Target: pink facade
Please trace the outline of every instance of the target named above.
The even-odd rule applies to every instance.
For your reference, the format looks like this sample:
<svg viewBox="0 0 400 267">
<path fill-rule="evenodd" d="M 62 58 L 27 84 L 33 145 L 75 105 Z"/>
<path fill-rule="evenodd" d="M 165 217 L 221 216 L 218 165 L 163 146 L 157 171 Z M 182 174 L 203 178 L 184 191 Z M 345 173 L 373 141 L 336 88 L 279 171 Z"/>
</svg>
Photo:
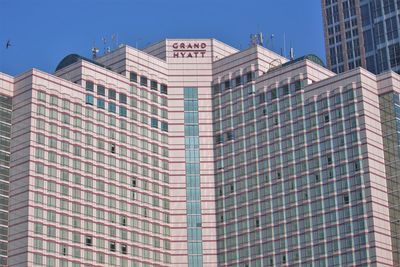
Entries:
<svg viewBox="0 0 400 267">
<path fill-rule="evenodd" d="M 33 69 L 14 78 L 0 74 L 0 89 L 13 92 L 8 266 L 267 266 L 314 265 L 322 266 L 351 265 L 393 266 L 390 214 L 383 135 L 381 123 L 380 96 L 388 92 L 400 93 L 400 77 L 392 72 L 376 76 L 362 69 L 357 69 L 338 75 L 309 59 L 292 62 L 260 46 L 239 51 L 214 39 L 166 39 L 141 51 L 125 45 L 95 60 L 97 64 L 78 57 L 59 68 L 54 75 Z M 272 223 L 283 213 L 282 225 L 298 225 L 306 217 L 312 222 L 307 227 L 303 254 L 301 226 L 283 230 L 285 234 L 269 234 L 267 230 L 280 226 Z M 341 126 L 344 138 L 354 132 L 358 136 L 354 142 L 337 147 L 332 146 L 342 132 L 333 133 L 339 123 L 351 125 L 350 120 L 357 122 L 351 130 Z M 189 184 L 189 163 L 188 152 L 199 153 L 196 157 L 200 182 L 198 188 Z M 325 115 L 326 131 L 319 123 L 307 125 L 312 119 L 305 111 L 311 104 L 316 107 L 315 117 Z M 351 232 L 328 238 L 328 232 L 335 227 L 340 233 L 343 224 L 350 224 Z M 303 216 L 301 212 L 305 202 L 308 208 L 323 202 L 320 210 L 312 210 Z M 200 217 L 190 233 L 192 212 L 200 208 Z M 346 217 L 326 223 L 327 211 Z M 336 109 L 348 111 L 348 118 L 340 114 L 335 122 L 331 117 Z M 339 95 L 343 105 L 330 100 L 319 110 L 319 103 Z M 197 150 L 188 147 L 188 141 L 193 135 L 198 139 Z M 358 250 L 355 241 L 348 248 L 343 240 L 358 240 L 362 236 Z M 187 99 L 187 88 L 196 88 L 197 95 Z M 198 121 L 188 127 L 189 115 L 197 116 Z M 295 124 L 304 119 L 304 127 L 293 132 Z M 285 188 L 292 183 L 293 189 L 274 192 L 272 188 Z M 332 253 L 330 239 L 337 241 L 338 248 Z M 319 241 L 313 239 L 313 234 L 318 232 L 325 236 Z M 325 223 L 314 225 L 315 217 L 321 217 Z M 306 186 L 300 184 L 301 177 L 308 177 Z M 188 114 L 189 103 L 195 103 L 196 107 Z M 309 146 L 319 148 L 317 153 L 311 154 Z M 350 147 L 358 150 L 350 160 Z M 300 131 L 304 141 L 295 144 Z M 320 149 L 328 140 L 331 145 L 326 150 Z M 346 214 L 341 206 L 353 205 Z M 354 92 L 348 102 L 344 102 L 349 91 Z M 356 221 L 362 221 L 362 229 L 354 226 Z M 295 118 L 295 105 L 302 113 Z M 304 156 L 297 157 L 298 150 L 304 150 Z M 188 135 L 189 129 L 196 129 L 196 134 Z M 350 184 L 358 176 L 361 183 Z M 348 171 L 339 174 L 340 165 Z M 361 207 L 362 212 L 356 214 L 355 208 Z M 328 175 L 330 166 L 335 174 Z M 273 140 L 272 132 L 280 136 Z M 335 208 L 327 207 L 330 200 Z M 346 188 L 338 188 L 346 181 Z M 290 215 L 289 206 L 296 215 Z M 327 187 L 334 189 L 325 194 Z M 311 176 L 318 180 L 312 184 Z M 194 233 L 201 234 L 192 240 Z M 318 255 L 316 248 L 324 251 Z M 336 153 L 343 148 L 343 155 Z"/>
</svg>

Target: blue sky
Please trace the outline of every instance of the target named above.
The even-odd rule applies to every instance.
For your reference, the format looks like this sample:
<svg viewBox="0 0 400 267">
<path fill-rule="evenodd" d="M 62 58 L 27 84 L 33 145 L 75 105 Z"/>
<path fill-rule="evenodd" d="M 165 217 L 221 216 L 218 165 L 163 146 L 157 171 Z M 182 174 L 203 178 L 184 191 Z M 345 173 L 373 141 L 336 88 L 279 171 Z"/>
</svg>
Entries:
<svg viewBox="0 0 400 267">
<path fill-rule="evenodd" d="M 17 75 L 31 68 L 37 68 L 52 73 L 61 59 L 68 54 L 77 53 L 87 57 L 91 56 L 90 50 L 94 43 L 103 51 L 102 36 L 106 38 L 108 45 L 113 46 L 110 35 L 117 34 L 119 43 L 142 47 L 165 38 L 216 38 L 239 49 L 247 48 L 249 44 L 249 34 L 263 31 L 269 49 L 272 45 L 270 36 L 274 34 L 273 43 L 274 50 L 279 53 L 283 47 L 283 36 L 286 35 L 286 47 L 288 51 L 291 44 L 294 48 L 296 57 L 311 53 L 318 55 L 325 61 L 320 0 L 203 0 L 199 1 L 187 0 L 0 0 L 0 71 L 12 75 Z M 4 49 L 8 39 L 12 45 L 9 49 Z"/>
</svg>

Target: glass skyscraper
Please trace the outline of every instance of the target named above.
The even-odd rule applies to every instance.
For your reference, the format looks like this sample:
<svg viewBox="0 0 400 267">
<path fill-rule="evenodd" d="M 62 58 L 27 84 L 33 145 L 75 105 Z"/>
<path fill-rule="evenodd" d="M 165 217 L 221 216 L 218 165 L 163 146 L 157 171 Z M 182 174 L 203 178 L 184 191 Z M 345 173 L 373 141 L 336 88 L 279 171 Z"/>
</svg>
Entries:
<svg viewBox="0 0 400 267">
<path fill-rule="evenodd" d="M 10 152 L 4 147 L 4 159 L 10 153 L 8 244 L 8 266 L 191 266 L 397 266 L 399 262 L 399 153 L 400 76 L 392 71 L 376 75 L 360 68 L 337 74 L 325 68 L 318 57 L 310 55 L 290 61 L 258 45 L 241 51 L 214 39 L 167 39 L 141 50 L 123 46 L 94 60 L 72 54 L 62 59 L 53 75 L 34 69 L 13 78 L 0 73 L 0 92 L 9 96 L 4 102 L 7 117 L 0 135 L 10 142 Z M 5 163 L 4 181 L 8 174 Z"/>
<path fill-rule="evenodd" d="M 366 69 L 376 74 L 391 70 L 400 74 L 400 2 L 395 0 L 322 0 L 322 8 L 325 37 L 325 43 L 328 67 L 333 71 L 338 73 L 361 66 Z"/>
</svg>

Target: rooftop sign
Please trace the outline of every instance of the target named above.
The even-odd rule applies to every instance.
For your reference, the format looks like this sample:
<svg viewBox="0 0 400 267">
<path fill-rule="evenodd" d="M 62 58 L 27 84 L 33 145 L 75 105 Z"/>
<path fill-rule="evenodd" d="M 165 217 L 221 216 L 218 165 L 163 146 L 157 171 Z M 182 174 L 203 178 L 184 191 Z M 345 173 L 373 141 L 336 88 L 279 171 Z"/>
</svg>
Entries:
<svg viewBox="0 0 400 267">
<path fill-rule="evenodd" d="M 173 58 L 204 58 L 206 53 L 207 44 L 203 42 L 192 42 L 188 43 L 180 42 L 176 42 L 172 44 L 173 51 L 172 49 L 173 54 Z"/>
</svg>

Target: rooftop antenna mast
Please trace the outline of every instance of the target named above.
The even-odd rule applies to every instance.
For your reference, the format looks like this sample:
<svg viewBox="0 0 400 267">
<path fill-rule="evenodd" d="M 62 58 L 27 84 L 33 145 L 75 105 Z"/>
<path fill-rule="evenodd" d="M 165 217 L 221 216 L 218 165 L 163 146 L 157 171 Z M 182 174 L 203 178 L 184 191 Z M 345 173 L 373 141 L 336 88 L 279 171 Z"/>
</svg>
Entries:
<svg viewBox="0 0 400 267">
<path fill-rule="evenodd" d="M 107 46 L 107 41 L 105 37 L 102 37 L 103 44 L 104 48 L 104 54 L 105 54 L 109 53 L 111 49 L 110 49 L 109 45 L 107 48 L 106 44 Z"/>
<path fill-rule="evenodd" d="M 92 58 L 95 59 L 97 58 L 97 54 L 99 51 L 99 50 L 96 46 L 94 42 L 92 49 L 91 50 L 92 54 Z"/>
<path fill-rule="evenodd" d="M 260 31 L 260 33 L 254 34 L 250 34 L 250 45 L 253 47 L 258 45 L 263 46 L 264 46 L 264 42 L 263 35 Z"/>
<path fill-rule="evenodd" d="M 275 38 L 274 34 L 271 34 L 270 38 L 271 40 L 271 50 L 274 51 L 274 36 Z"/>
<path fill-rule="evenodd" d="M 264 33 L 260 32 L 257 34 L 258 38 L 259 45 L 264 46 L 264 41 L 263 34 Z"/>
<path fill-rule="evenodd" d="M 289 54 L 290 60 L 294 60 L 295 55 L 294 54 L 294 49 L 292 45 L 292 43 L 290 43 L 290 53 Z"/>
<path fill-rule="evenodd" d="M 293 48 L 294 47 L 290 48 L 290 60 L 294 60 L 294 49 Z"/>
<path fill-rule="evenodd" d="M 286 57 L 286 35 L 284 31 L 283 38 L 283 56 Z"/>
<path fill-rule="evenodd" d="M 118 35 L 114 33 L 115 34 L 112 34 L 111 38 L 114 44 L 114 49 L 118 48 L 118 44 L 119 46 L 118 41 Z"/>
</svg>

